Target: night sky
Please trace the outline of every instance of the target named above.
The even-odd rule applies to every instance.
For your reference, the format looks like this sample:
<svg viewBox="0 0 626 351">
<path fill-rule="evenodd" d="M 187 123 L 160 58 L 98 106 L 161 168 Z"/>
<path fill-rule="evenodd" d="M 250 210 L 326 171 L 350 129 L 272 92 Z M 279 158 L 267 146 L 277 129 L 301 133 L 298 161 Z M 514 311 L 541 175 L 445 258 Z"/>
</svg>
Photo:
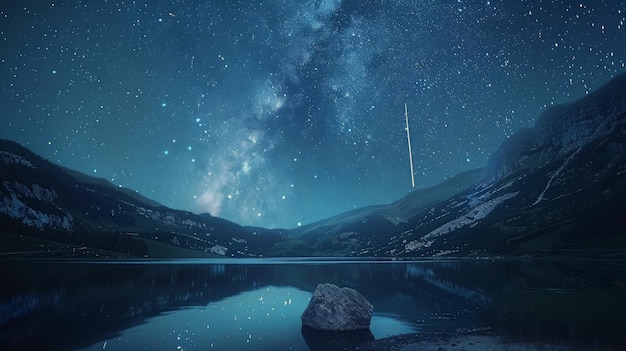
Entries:
<svg viewBox="0 0 626 351">
<path fill-rule="evenodd" d="M 206 212 L 246 225 L 290 228 L 359 207 L 393 202 L 412 189 L 403 104 L 408 105 L 416 188 L 431 186 L 463 171 L 484 166 L 490 154 L 514 131 L 531 126 L 545 107 L 578 99 L 626 70 L 626 2 L 613 0 L 575 1 L 362 0 L 172 1 L 33 1 L 1 1 L 0 6 L 0 138 L 14 139 L 54 162 L 137 191 L 170 207 L 199 213 Z"/>
</svg>

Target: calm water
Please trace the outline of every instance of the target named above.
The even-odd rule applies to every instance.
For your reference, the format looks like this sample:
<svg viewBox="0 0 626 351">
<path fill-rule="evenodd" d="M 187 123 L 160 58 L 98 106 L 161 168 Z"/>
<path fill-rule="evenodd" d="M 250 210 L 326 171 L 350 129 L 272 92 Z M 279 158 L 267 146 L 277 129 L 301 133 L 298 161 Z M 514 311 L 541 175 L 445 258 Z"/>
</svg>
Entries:
<svg viewBox="0 0 626 351">
<path fill-rule="evenodd" d="M 357 345 L 362 342 L 407 333 L 464 333 L 475 329 L 506 330 L 508 326 L 521 331 L 527 327 L 513 311 L 531 297 L 538 305 L 559 293 L 559 301 L 575 299 L 611 300 L 611 311 L 626 312 L 626 275 L 623 265 L 471 261 L 400 262 L 269 260 L 194 260 L 155 262 L 35 262 L 1 261 L 0 271 L 3 282 L 0 298 L 0 349 L 135 350 L 328 350 L 330 345 Z M 326 282 L 356 289 L 372 302 L 375 308 L 370 331 L 346 336 L 340 333 L 323 334 L 302 328 L 300 318 L 317 284 Z M 575 328 L 555 327 L 555 335 L 571 341 L 578 334 L 595 332 L 580 325 Z M 610 342 L 611 334 L 603 327 L 604 338 Z M 604 311 L 599 310 L 601 320 L 620 316 L 603 316 Z M 550 337 L 554 335 L 533 334 L 529 336 Z M 536 317 L 534 323 L 549 323 Z M 623 324 L 623 320 L 610 321 Z"/>
</svg>

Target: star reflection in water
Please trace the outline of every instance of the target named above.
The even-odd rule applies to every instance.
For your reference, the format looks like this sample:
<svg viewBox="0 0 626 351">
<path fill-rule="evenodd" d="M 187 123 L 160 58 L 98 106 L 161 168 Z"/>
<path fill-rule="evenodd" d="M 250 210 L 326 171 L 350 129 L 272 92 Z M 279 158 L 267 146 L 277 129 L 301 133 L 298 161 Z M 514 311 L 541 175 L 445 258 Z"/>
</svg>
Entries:
<svg viewBox="0 0 626 351">
<path fill-rule="evenodd" d="M 84 351 L 141 349 L 150 350 L 302 350 L 311 349 L 311 337 L 316 339 L 316 333 L 306 335 L 301 329 L 300 317 L 309 302 L 312 293 L 290 287 L 267 286 L 259 289 L 245 292 L 214 302 L 202 307 L 189 307 L 161 314 L 148 320 L 143 324 L 124 330 L 120 334 L 83 349 Z M 368 338 L 375 339 L 416 331 L 414 327 L 391 315 L 378 315 L 374 314 Z M 353 342 L 359 342 L 358 338 Z"/>
</svg>

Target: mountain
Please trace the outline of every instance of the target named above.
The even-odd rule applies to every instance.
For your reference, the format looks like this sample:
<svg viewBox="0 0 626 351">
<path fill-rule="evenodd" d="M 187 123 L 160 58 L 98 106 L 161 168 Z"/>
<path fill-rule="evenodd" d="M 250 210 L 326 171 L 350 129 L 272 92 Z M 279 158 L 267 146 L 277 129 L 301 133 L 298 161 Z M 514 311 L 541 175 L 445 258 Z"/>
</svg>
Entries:
<svg viewBox="0 0 626 351">
<path fill-rule="evenodd" d="M 292 241 L 280 243 L 273 255 L 294 255 L 293 248 L 298 248 L 297 256 L 307 253 L 314 256 L 341 255 L 352 255 L 355 251 L 363 248 L 368 241 L 377 244 L 383 244 L 387 238 L 386 234 L 393 233 L 399 225 L 406 222 L 417 213 L 421 212 L 445 200 L 475 184 L 485 177 L 485 169 L 478 169 L 460 174 L 433 187 L 414 191 L 397 201 L 388 205 L 372 206 L 358 209 L 288 231 Z"/>
<path fill-rule="evenodd" d="M 490 158 L 485 168 L 462 173 L 434 187 L 416 190 L 394 203 L 358 209 L 288 231 L 246 227 L 206 214 L 198 215 L 165 207 L 131 190 L 117 187 L 107 181 L 54 165 L 14 142 L 0 139 L 0 246 L 4 256 L 45 256 L 170 257 L 347 256 L 422 257 L 445 256 L 540 256 L 626 258 L 626 127 L 626 74 L 621 74 L 588 96 L 572 103 L 548 108 L 538 119 L 534 127 L 522 130 L 504 142 Z"/>
<path fill-rule="evenodd" d="M 497 179 L 520 169 L 534 169 L 544 164 L 562 159 L 567 159 L 571 154 L 595 141 L 607 136 L 616 128 L 623 127 L 623 114 L 626 110 L 626 74 L 622 74 L 601 87 L 591 94 L 573 103 L 555 106 L 548 109 L 539 117 L 534 128 L 522 130 L 503 143 L 488 161 L 488 167 L 490 171 Z"/>
<path fill-rule="evenodd" d="M 17 143 L 0 139 L 0 225 L 2 250 L 7 256 L 26 255 L 73 257 L 91 256 L 126 257 L 205 257 L 209 256 L 248 257 L 260 256 L 277 242 L 284 240 L 282 231 L 257 228 L 247 228 L 207 214 L 199 215 L 168 208 L 146 198 L 131 190 L 117 187 L 104 179 L 96 178 L 52 164 Z"/>
<path fill-rule="evenodd" d="M 621 74 L 588 96 L 572 103 L 549 108 L 539 117 L 534 128 L 523 129 L 504 142 L 490 158 L 486 168 L 461 174 L 435 187 L 415 191 L 396 203 L 357 210 L 290 231 L 290 241 L 277 243 L 274 254 L 297 254 L 308 251 L 318 255 L 392 256 L 448 256 L 508 255 L 609 257 L 624 256 L 626 245 L 626 222 L 622 219 L 626 212 L 626 74 Z"/>
</svg>

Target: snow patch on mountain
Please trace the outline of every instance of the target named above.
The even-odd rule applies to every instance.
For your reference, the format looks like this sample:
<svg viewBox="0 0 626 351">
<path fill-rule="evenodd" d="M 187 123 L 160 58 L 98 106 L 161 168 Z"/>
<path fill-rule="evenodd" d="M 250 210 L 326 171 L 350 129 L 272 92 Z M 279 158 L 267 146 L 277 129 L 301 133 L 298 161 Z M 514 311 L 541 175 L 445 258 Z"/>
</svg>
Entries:
<svg viewBox="0 0 626 351">
<path fill-rule="evenodd" d="M 225 256 L 227 251 L 229 250 L 226 247 L 216 244 L 214 246 L 209 249 L 209 252 L 221 255 L 221 256 Z"/>
<path fill-rule="evenodd" d="M 0 151 L 0 163 L 1 161 L 4 165 L 17 164 L 22 165 L 32 169 L 36 169 L 36 168 L 31 162 L 20 156 L 6 151 Z"/>
<path fill-rule="evenodd" d="M 479 221 L 483 219 L 499 205 L 505 201 L 517 196 L 520 192 L 512 192 L 500 196 L 471 207 L 467 213 L 444 224 L 420 238 L 409 242 L 405 244 L 405 251 L 408 252 L 414 251 L 430 247 L 436 238 L 468 225 L 475 226 Z"/>
<path fill-rule="evenodd" d="M 147 208 L 135 205 L 131 203 L 125 202 L 127 204 L 135 208 L 138 214 L 144 217 L 167 225 L 174 226 L 181 226 L 186 227 L 192 229 L 209 230 L 213 231 L 213 228 L 207 228 L 206 223 L 190 219 L 182 218 L 173 213 L 169 212 L 161 212 Z"/>
<path fill-rule="evenodd" d="M 544 189 L 540 194 L 536 200 L 532 205 L 533 206 L 537 205 L 539 203 L 544 200 L 546 191 L 549 189 L 554 179 L 558 178 L 563 171 L 576 155 L 582 148 L 583 147 L 579 147 L 573 154 L 569 156 L 559 168 L 559 169 L 554 172 L 548 181 Z"/>
<path fill-rule="evenodd" d="M 21 219 L 22 223 L 31 227 L 36 227 L 40 229 L 48 228 L 59 229 L 64 229 L 71 232 L 73 227 L 73 218 L 71 214 L 67 213 L 54 204 L 57 195 L 54 189 L 48 189 L 35 184 L 30 187 L 24 184 L 16 182 L 4 181 L 2 184 L 3 188 L 7 190 L 8 194 L 1 192 L 2 198 L 0 201 L 0 212 L 14 218 Z M 59 210 L 59 214 L 42 212 L 27 205 L 27 199 L 32 199 L 49 203 Z"/>
</svg>

